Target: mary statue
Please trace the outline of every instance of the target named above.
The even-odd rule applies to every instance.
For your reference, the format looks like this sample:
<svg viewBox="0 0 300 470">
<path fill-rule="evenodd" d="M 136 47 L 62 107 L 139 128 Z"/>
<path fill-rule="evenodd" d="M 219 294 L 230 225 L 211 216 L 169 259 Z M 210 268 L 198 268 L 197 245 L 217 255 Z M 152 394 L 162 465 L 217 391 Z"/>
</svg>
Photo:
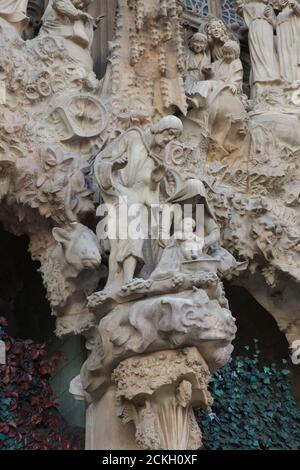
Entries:
<svg viewBox="0 0 300 470">
<path fill-rule="evenodd" d="M 29 21 L 27 15 L 26 15 L 28 0 L 0 0 L 0 19 L 3 19 L 14 28 L 20 34 L 22 34 L 26 27 Z"/>
</svg>

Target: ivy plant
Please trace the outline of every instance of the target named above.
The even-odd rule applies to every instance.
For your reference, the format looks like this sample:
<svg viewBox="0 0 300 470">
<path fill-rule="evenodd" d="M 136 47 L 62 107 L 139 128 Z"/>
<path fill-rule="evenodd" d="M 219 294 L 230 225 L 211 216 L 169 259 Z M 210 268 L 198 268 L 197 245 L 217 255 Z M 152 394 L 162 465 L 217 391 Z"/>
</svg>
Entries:
<svg viewBox="0 0 300 470">
<path fill-rule="evenodd" d="M 256 339 L 251 347 L 246 346 L 247 352 L 246 356 L 233 357 L 226 367 L 215 373 L 211 382 L 211 392 L 214 398 L 214 404 L 209 414 L 199 411 L 195 412 L 203 434 L 205 448 L 213 450 L 285 450 L 300 449 L 300 413 L 293 396 L 287 358 L 282 359 L 282 364 L 273 364 L 263 365 L 258 342 Z"/>
</svg>

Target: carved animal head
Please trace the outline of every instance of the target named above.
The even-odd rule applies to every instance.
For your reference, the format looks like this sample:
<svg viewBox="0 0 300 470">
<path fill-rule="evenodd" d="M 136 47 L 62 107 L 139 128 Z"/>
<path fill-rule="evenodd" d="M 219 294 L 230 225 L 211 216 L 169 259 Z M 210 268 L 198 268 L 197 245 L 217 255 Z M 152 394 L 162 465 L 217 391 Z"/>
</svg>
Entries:
<svg viewBox="0 0 300 470">
<path fill-rule="evenodd" d="M 52 231 L 54 238 L 60 247 L 59 253 L 56 251 L 55 255 L 63 267 L 64 273 L 68 278 L 76 278 L 83 270 L 95 270 L 101 266 L 101 260 L 100 247 L 95 234 L 88 228 L 78 223 L 72 224 L 70 229 L 54 228 Z"/>
</svg>

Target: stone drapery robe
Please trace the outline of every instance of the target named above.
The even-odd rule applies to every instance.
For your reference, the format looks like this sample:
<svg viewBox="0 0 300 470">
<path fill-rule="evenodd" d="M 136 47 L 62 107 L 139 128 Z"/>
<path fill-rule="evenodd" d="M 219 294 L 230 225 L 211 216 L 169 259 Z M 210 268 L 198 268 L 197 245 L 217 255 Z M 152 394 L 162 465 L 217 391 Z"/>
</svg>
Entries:
<svg viewBox="0 0 300 470">
<path fill-rule="evenodd" d="M 78 11 L 70 0 L 50 0 L 42 20 L 43 20 L 43 25 L 42 30 L 47 33 L 62 37 L 66 39 L 70 39 L 77 43 L 83 47 L 90 48 L 92 44 L 93 34 L 93 25 L 88 21 L 84 21 L 78 17 L 76 12 Z"/>
<path fill-rule="evenodd" d="M 27 8 L 28 0 L 0 0 L 0 18 L 2 18 L 12 25 L 17 24 L 22 25 L 24 29 L 28 23 L 28 19 L 26 14 Z"/>
<path fill-rule="evenodd" d="M 137 211 L 133 215 L 135 225 L 140 227 L 144 234 L 148 227 L 148 213 L 147 208 L 159 204 L 159 193 L 158 184 L 153 183 L 152 176 L 157 164 L 151 156 L 151 152 L 145 141 L 143 133 L 137 129 L 131 129 L 122 135 L 99 154 L 95 162 L 95 175 L 99 185 L 104 202 L 109 206 L 115 208 L 118 217 L 118 211 L 123 211 L 135 204 Z M 133 239 L 129 237 L 110 240 L 110 261 L 109 278 L 106 289 L 116 284 L 116 271 L 120 270 L 124 261 L 131 256 L 135 257 L 139 262 L 143 264 L 143 256 L 144 238 Z M 115 162 L 125 162 L 120 169 L 115 169 Z M 128 222 L 132 223 L 130 217 Z"/>
<path fill-rule="evenodd" d="M 209 55 L 205 52 L 198 54 L 195 53 L 191 50 L 189 50 L 187 56 L 186 60 L 185 83 L 185 87 L 186 93 L 191 94 L 197 92 L 197 84 L 205 79 L 202 69 L 206 65 L 210 64 L 210 59 Z"/>
<path fill-rule="evenodd" d="M 279 79 L 279 68 L 275 48 L 274 29 L 270 19 L 268 22 L 268 19 L 263 15 L 267 6 L 265 3 L 254 1 L 243 6 L 243 14 L 245 22 L 249 30 L 249 42 L 252 70 L 252 83 L 274 81 Z"/>
</svg>

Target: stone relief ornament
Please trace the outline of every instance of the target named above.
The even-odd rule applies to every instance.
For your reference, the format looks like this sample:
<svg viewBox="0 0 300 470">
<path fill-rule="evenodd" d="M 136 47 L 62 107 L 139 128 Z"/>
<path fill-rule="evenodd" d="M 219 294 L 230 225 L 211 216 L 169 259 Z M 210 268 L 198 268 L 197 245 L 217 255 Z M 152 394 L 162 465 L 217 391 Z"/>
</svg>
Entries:
<svg viewBox="0 0 300 470">
<path fill-rule="evenodd" d="M 278 43 L 279 69 L 281 78 L 287 82 L 291 83 L 300 79 L 300 66 L 299 62 L 300 46 L 299 40 L 300 22 L 300 5 L 296 2 L 291 2 L 287 0 L 280 0 L 274 4 L 279 10 L 276 23 L 276 31 L 278 39 Z"/>
<path fill-rule="evenodd" d="M 88 12 L 90 0 L 49 0 L 35 33 L 27 32 L 27 0 L 0 0 L 0 220 L 11 233 L 29 236 L 31 258 L 38 261 L 52 311 L 56 318 L 56 335 L 83 334 L 89 354 L 73 389 L 87 402 L 87 448 L 94 449 L 198 449 L 203 442 L 191 409 L 197 405 L 208 411 L 213 403 L 207 388 L 212 373 L 229 361 L 236 330 L 222 283 L 222 278 L 242 284 L 272 314 L 291 343 L 299 332 L 298 285 L 300 281 L 299 258 L 300 131 L 299 114 L 300 101 L 298 36 L 299 6 L 296 2 L 257 0 L 239 1 L 237 7 L 249 30 L 239 31 L 233 25 L 225 26 L 220 18 L 206 17 L 187 25 L 181 0 L 118 0 L 106 75 L 99 81 L 94 72 L 91 51 L 97 21 Z M 139 232 L 140 238 L 106 231 L 110 217 L 119 212 Z M 251 62 L 250 84 L 244 70 L 249 46 Z M 107 441 L 101 429 L 113 429 Z M 182 211 L 187 205 L 191 209 L 187 216 Z M 243 92 L 250 87 L 249 97 Z"/>
<path fill-rule="evenodd" d="M 61 100 L 53 105 L 53 110 L 50 115 L 49 120 L 55 127 L 59 141 L 68 141 L 74 139 L 88 139 L 99 136 L 104 130 L 107 124 L 106 110 L 103 104 L 95 97 L 86 94 L 80 93 Z"/>
<path fill-rule="evenodd" d="M 90 53 L 93 40 L 93 33 L 95 22 L 94 18 L 89 15 L 85 10 L 93 0 L 50 0 L 42 19 L 42 26 L 39 33 L 40 37 L 49 36 L 63 39 L 67 52 L 75 62 L 79 56 L 79 61 L 84 63 L 85 67 L 92 69 L 93 64 Z"/>
<path fill-rule="evenodd" d="M 202 153 L 201 159 L 205 161 L 207 159 L 226 158 L 230 155 L 238 157 L 245 151 L 248 119 L 246 108 L 247 99 L 242 90 L 243 76 L 242 64 L 240 60 L 240 48 L 238 42 L 231 40 L 227 40 L 222 47 L 222 58 L 200 68 L 205 80 L 194 81 L 192 86 L 189 85 L 191 78 L 187 69 L 186 74 L 186 89 L 187 97 L 190 108 L 186 117 L 183 121 L 184 127 L 184 140 L 187 140 Z M 202 150 L 204 142 L 207 151 L 204 156 Z M 208 137 L 210 142 L 206 144 Z"/>
<path fill-rule="evenodd" d="M 239 0 L 237 3 L 238 12 L 242 15 L 249 30 L 249 44 L 252 70 L 251 75 L 251 82 L 258 94 L 260 85 L 265 86 L 280 79 L 278 60 L 276 53 L 275 44 L 274 30 L 276 26 L 276 19 L 274 11 L 268 0 L 260 0 L 243 2 Z"/>
<path fill-rule="evenodd" d="M 195 450 L 200 448 L 202 444 L 202 435 L 195 418 L 192 406 L 200 407 L 205 410 L 209 410 L 212 399 L 207 389 L 210 378 L 210 372 L 205 362 L 196 348 L 187 348 L 179 351 L 166 351 L 138 358 L 131 358 L 122 362 L 114 371 L 113 378 L 117 385 L 117 394 L 120 404 L 119 414 L 125 422 L 132 420 L 136 428 L 136 440 L 142 449 L 170 449 Z M 188 432 L 182 434 L 182 423 L 187 428 Z M 164 393 L 159 392 L 163 387 Z"/>
<path fill-rule="evenodd" d="M 46 249 L 42 246 L 39 250 L 35 252 L 35 244 L 33 239 L 31 250 L 33 258 L 41 262 L 40 271 L 47 289 L 48 297 L 53 313 L 57 318 L 56 335 L 61 336 L 72 333 L 79 334 L 92 327 L 95 322 L 94 316 L 87 310 L 87 295 L 95 290 L 101 277 L 100 267 L 101 263 L 100 246 L 94 233 L 82 224 L 75 223 L 66 228 L 53 227 L 52 232 L 52 239 Z"/>
<path fill-rule="evenodd" d="M 131 240 L 127 238 L 110 238 L 109 278 L 106 287 L 106 291 L 116 291 L 133 280 L 138 264 L 143 262 L 143 253 L 144 239 L 147 235 L 148 217 L 147 209 L 159 204 L 159 184 L 164 175 L 164 162 L 159 153 L 166 145 L 180 135 L 182 128 L 182 122 L 174 116 L 168 116 L 163 118 L 148 131 L 143 131 L 139 129 L 130 129 L 104 149 L 97 157 L 95 163 L 95 173 L 104 202 L 116 210 L 121 207 L 123 200 L 125 207 L 138 206 L 137 222 L 143 235 L 139 240 L 135 239 Z"/>
<path fill-rule="evenodd" d="M 172 113 L 177 109 L 184 113 L 186 112 L 186 102 L 182 74 L 184 67 L 184 45 L 183 30 L 181 22 L 182 9 L 181 2 L 177 1 L 137 0 L 131 1 L 119 0 L 116 18 L 116 33 L 112 44 L 109 71 L 109 77 L 111 92 L 111 108 L 114 123 L 123 129 L 127 129 L 135 125 L 149 125 L 154 118 Z"/>
<path fill-rule="evenodd" d="M 25 29 L 28 23 L 29 19 L 26 13 L 28 2 L 28 0 L 0 0 L 0 26 L 1 22 L 5 28 L 5 23 L 9 25 L 13 28 L 21 35 Z M 2 23 L 4 19 L 4 24 Z"/>
</svg>

